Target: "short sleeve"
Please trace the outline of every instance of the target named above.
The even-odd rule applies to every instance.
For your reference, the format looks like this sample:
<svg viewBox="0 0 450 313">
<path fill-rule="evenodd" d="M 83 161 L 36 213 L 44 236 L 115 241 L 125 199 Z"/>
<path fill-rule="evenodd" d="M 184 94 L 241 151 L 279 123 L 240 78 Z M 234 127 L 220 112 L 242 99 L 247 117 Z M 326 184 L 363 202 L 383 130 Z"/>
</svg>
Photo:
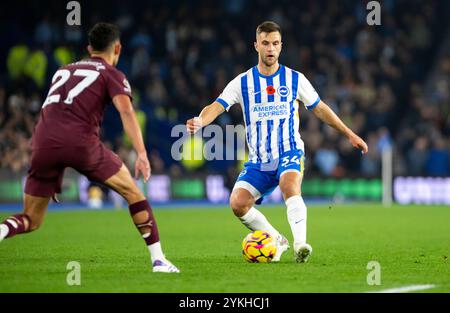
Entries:
<svg viewBox="0 0 450 313">
<path fill-rule="evenodd" d="M 297 95 L 298 99 L 302 101 L 307 109 L 310 110 L 314 109 L 320 101 L 321 100 L 318 94 L 312 85 L 309 81 L 304 75 L 300 73 L 299 77 L 298 88 L 298 93 Z"/>
<path fill-rule="evenodd" d="M 240 99 L 241 90 L 240 81 L 240 76 L 238 76 L 235 78 L 230 82 L 228 84 L 220 95 L 216 100 L 216 102 L 218 102 L 223 105 L 226 111 L 230 109 L 233 104 L 239 103 Z"/>
<path fill-rule="evenodd" d="M 111 99 L 112 99 L 117 95 L 123 94 L 128 96 L 132 98 L 131 86 L 130 85 L 124 74 L 118 70 L 110 70 L 106 81 L 108 93 Z"/>
</svg>

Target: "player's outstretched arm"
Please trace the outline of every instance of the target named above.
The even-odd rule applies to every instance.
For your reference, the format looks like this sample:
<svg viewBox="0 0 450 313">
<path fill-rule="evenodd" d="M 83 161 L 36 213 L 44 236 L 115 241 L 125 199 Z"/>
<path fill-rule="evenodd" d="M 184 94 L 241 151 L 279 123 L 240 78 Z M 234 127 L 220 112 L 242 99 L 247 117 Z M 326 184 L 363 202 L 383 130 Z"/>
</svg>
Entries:
<svg viewBox="0 0 450 313">
<path fill-rule="evenodd" d="M 225 111 L 224 106 L 216 101 L 211 104 L 206 106 L 201 112 L 199 116 L 188 120 L 186 123 L 188 133 L 193 134 L 199 130 L 200 128 L 208 125 L 214 121 L 217 117 Z"/>
<path fill-rule="evenodd" d="M 312 111 L 318 118 L 327 124 L 331 126 L 345 135 L 349 140 L 353 147 L 360 149 L 364 154 L 368 152 L 368 147 L 364 140 L 362 139 L 343 123 L 343 122 L 333 111 L 329 106 L 322 101 L 320 101 L 317 105 Z"/>
<path fill-rule="evenodd" d="M 136 118 L 133 106 L 130 99 L 128 95 L 116 95 L 112 101 L 116 108 L 119 112 L 125 132 L 131 140 L 134 148 L 137 154 L 137 158 L 135 164 L 135 178 L 139 178 L 139 173 L 142 173 L 145 181 L 149 181 L 151 170 L 144 143 L 142 133 Z"/>
</svg>

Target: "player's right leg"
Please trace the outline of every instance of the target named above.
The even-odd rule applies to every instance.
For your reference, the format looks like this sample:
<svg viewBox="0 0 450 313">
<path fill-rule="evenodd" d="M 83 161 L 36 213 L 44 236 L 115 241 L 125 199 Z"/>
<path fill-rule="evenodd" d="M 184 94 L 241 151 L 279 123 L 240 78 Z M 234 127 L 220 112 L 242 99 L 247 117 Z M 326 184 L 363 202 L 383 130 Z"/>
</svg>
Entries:
<svg viewBox="0 0 450 313">
<path fill-rule="evenodd" d="M 137 186 L 129 171 L 120 158 L 102 143 L 98 142 L 82 149 L 78 148 L 76 155 L 70 162 L 70 166 L 74 168 L 91 180 L 102 183 L 119 193 L 129 204 L 129 209 L 133 222 L 142 236 L 149 250 L 153 267 L 153 271 L 170 272 L 179 272 L 179 270 L 168 261 L 163 254 L 159 238 L 158 228 L 150 205 L 141 191 Z"/>
<path fill-rule="evenodd" d="M 232 191 L 230 198 L 230 206 L 235 214 L 246 227 L 253 231 L 258 230 L 265 230 L 276 240 L 277 252 L 273 259 L 274 263 L 280 260 L 282 253 L 289 249 L 289 244 L 286 238 L 275 229 L 261 212 L 254 207 L 255 200 L 261 197 L 261 192 L 273 188 L 269 178 L 258 177 L 266 174 L 256 169 L 249 168 L 245 168 L 241 173 Z M 258 190 L 255 186 L 256 186 L 260 189 Z"/>
<path fill-rule="evenodd" d="M 141 191 L 137 186 L 129 171 L 123 163 L 119 171 L 104 182 L 106 185 L 116 191 L 125 198 L 129 205 L 129 210 L 134 223 L 147 245 L 150 253 L 154 272 L 160 272 L 177 273 L 180 271 L 169 261 L 168 261 L 162 251 L 156 220 L 153 214 L 152 208 Z"/>
</svg>

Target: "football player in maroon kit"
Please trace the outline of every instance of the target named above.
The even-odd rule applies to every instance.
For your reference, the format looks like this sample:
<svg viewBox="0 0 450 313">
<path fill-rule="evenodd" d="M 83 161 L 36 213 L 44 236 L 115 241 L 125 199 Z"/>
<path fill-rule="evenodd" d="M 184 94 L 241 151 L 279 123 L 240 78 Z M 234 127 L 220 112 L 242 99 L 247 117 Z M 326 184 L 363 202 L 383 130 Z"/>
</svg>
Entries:
<svg viewBox="0 0 450 313">
<path fill-rule="evenodd" d="M 137 179 L 141 173 L 145 181 L 149 179 L 151 170 L 141 132 L 135 116 L 131 100 L 131 88 L 124 74 L 115 68 L 121 54 L 120 31 L 116 25 L 105 23 L 98 23 L 88 32 L 90 58 L 61 67 L 54 74 L 47 97 L 43 104 L 39 120 L 33 132 L 31 163 L 26 181 L 23 213 L 10 216 L 0 224 L 0 240 L 36 230 L 42 224 L 50 199 L 56 200 L 56 193 L 60 193 L 64 170 L 67 166 L 73 168 L 93 181 L 100 182 L 122 195 L 128 203 L 132 219 L 149 248 L 154 272 L 176 273 L 180 271 L 165 258 L 161 248 L 157 225 L 150 206 L 144 195 L 137 186 L 129 171 L 118 156 L 106 147 L 100 140 L 100 126 L 106 106 L 112 102 L 119 112 L 126 134 L 130 137 L 137 154 L 134 174 Z"/>
</svg>

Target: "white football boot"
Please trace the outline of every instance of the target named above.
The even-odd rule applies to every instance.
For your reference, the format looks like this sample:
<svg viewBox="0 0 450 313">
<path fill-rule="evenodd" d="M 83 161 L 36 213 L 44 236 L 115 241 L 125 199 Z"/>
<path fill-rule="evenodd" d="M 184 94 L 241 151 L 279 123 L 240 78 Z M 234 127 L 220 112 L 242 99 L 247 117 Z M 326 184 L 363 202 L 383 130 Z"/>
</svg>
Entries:
<svg viewBox="0 0 450 313">
<path fill-rule="evenodd" d="M 162 259 L 160 260 L 155 260 L 153 263 L 153 272 L 173 273 L 180 273 L 180 270 L 169 261 L 166 259 Z"/>
<path fill-rule="evenodd" d="M 279 262 L 281 258 L 281 255 L 290 248 L 288 240 L 282 235 L 280 234 L 277 239 L 275 243 L 276 247 L 276 251 L 275 255 L 272 260 L 272 262 Z"/>
<path fill-rule="evenodd" d="M 306 263 L 312 253 L 312 248 L 309 244 L 305 243 L 301 244 L 295 248 L 295 258 L 296 262 L 301 263 Z"/>
</svg>

